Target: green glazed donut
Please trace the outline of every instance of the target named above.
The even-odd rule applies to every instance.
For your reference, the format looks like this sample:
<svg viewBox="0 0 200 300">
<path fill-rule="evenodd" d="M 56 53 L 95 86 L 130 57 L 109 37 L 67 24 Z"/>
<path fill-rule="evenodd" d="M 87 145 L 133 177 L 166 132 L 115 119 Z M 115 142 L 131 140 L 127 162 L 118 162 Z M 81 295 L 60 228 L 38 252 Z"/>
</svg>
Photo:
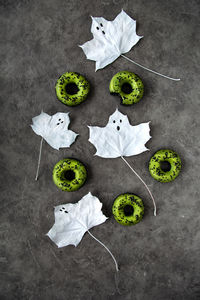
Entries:
<svg viewBox="0 0 200 300">
<path fill-rule="evenodd" d="M 53 173 L 53 180 L 57 187 L 64 191 L 66 191 L 70 192 L 78 190 L 85 182 L 87 177 L 87 172 L 85 166 L 79 161 L 74 159 L 68 158 L 61 160 L 54 166 Z"/>
<path fill-rule="evenodd" d="M 144 213 L 144 207 L 143 202 L 141 198 L 133 194 L 126 193 L 118 196 L 115 200 L 112 207 L 112 212 L 116 221 L 120 224 L 123 225 L 127 226 L 134 225 L 141 221 L 143 217 Z"/>
<path fill-rule="evenodd" d="M 57 97 L 60 101 L 66 105 L 71 106 L 75 106 L 79 104 L 84 101 L 86 99 L 90 89 L 90 85 L 88 81 L 81 75 L 77 73 L 73 72 L 67 72 L 58 78 L 56 85 L 56 91 Z"/>
<path fill-rule="evenodd" d="M 158 181 L 163 182 L 163 183 L 172 181 L 179 175 L 181 168 L 181 160 L 179 156 L 176 152 L 167 149 L 163 149 L 156 152 L 151 158 L 149 164 L 149 171 L 152 177 Z"/>
<path fill-rule="evenodd" d="M 120 96 L 123 105 L 131 105 L 140 101 L 140 100 L 143 96 L 144 91 L 144 87 L 143 83 L 139 77 L 135 74 L 131 72 L 125 71 L 121 71 L 114 75 L 110 82 L 110 84 L 109 89 L 111 94 Z"/>
</svg>

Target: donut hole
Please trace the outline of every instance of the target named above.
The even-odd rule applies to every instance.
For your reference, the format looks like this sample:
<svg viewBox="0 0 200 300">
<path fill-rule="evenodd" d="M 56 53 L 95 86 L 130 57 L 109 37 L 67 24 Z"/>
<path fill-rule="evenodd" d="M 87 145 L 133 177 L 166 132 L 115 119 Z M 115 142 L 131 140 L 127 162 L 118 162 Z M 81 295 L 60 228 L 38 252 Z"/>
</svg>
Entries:
<svg viewBox="0 0 200 300">
<path fill-rule="evenodd" d="M 71 181 L 75 179 L 75 175 L 74 171 L 70 170 L 68 170 L 64 172 L 64 178 L 69 181 Z"/>
<path fill-rule="evenodd" d="M 171 169 L 171 164 L 167 161 L 161 161 L 160 163 L 160 167 L 163 172 L 169 172 Z"/>
<path fill-rule="evenodd" d="M 129 205 L 126 205 L 124 208 L 124 212 L 125 216 L 129 216 L 133 215 L 134 209 L 133 210 L 133 206 Z"/>
<path fill-rule="evenodd" d="M 133 90 L 130 84 L 128 83 L 124 83 L 121 88 L 122 92 L 126 94 L 130 94 Z"/>
<path fill-rule="evenodd" d="M 70 95 L 72 95 L 77 94 L 79 90 L 78 86 L 74 83 L 68 83 L 65 87 L 66 93 Z"/>
</svg>

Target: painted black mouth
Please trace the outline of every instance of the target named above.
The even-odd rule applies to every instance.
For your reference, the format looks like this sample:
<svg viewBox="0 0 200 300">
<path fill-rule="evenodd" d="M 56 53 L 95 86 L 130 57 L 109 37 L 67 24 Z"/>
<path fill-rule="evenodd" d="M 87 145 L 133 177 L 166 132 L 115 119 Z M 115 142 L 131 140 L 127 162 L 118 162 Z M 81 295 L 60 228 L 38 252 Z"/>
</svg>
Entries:
<svg viewBox="0 0 200 300">
<path fill-rule="evenodd" d="M 118 132 L 120 129 L 120 127 L 118 125 L 117 128 Z"/>
</svg>

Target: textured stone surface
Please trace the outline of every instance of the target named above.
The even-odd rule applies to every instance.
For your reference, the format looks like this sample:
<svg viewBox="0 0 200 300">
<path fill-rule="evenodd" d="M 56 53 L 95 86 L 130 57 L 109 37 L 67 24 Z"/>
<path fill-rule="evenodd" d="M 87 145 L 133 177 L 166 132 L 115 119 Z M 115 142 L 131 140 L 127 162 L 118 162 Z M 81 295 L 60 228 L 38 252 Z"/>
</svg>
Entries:
<svg viewBox="0 0 200 300">
<path fill-rule="evenodd" d="M 0 0 L 1 54 L 1 72 L 0 76 L 1 100 L 1 183 L 2 187 L 0 205 L 0 299 L 49 299 L 98 300 L 102 299 L 151 300 L 155 299 L 170 300 L 194 300 L 200 298 L 199 259 L 200 226 L 199 163 L 199 48 L 197 35 L 199 31 L 199 1 L 174 0 L 170 1 L 120 0 L 85 1 L 67 0 L 22 1 Z M 95 73 L 94 62 L 88 61 L 78 45 L 92 38 L 90 31 L 91 20 L 89 15 L 102 16 L 111 20 L 120 12 L 122 8 L 137 21 L 137 34 L 145 36 L 126 56 L 166 74 L 181 78 L 181 82 L 173 82 L 147 72 L 120 58 L 106 68 Z M 149 185 L 156 199 L 158 207 L 158 216 L 153 218 L 151 201 L 143 186 L 127 167 L 121 159 L 105 159 L 93 156 L 95 149 L 88 141 L 88 125 L 105 126 L 109 116 L 117 107 L 128 116 L 132 125 L 151 120 L 151 141 L 147 143 L 150 151 L 128 159 Z M 77 201 L 90 190 L 103 202 L 105 214 L 111 217 L 105 223 L 90 230 L 113 251 L 120 265 L 120 272 L 115 279 L 114 266 L 109 254 L 87 234 L 77 248 L 70 246 L 58 249 L 45 235 L 54 222 L 53 207 L 58 204 Z M 40 139 L 30 128 L 31 118 L 39 114 L 41 109 L 50 114 L 69 111 L 71 116 L 71 129 L 81 134 L 70 149 L 54 150 L 45 142 L 43 149 L 39 181 L 34 181 L 37 163 Z M 56 99 L 54 86 L 57 78 L 66 71 L 76 71 L 86 76 L 92 87 L 91 94 L 85 103 L 73 108 L 66 107 Z M 72 193 L 61 192 L 52 182 L 52 169 L 56 162 L 65 157 L 79 158 L 87 166 L 89 175 L 87 183 L 79 191 Z M 133 107 L 122 107 L 118 98 L 110 95 L 108 87 L 111 77 L 120 70 L 128 70 L 136 73 L 143 79 L 146 90 L 144 98 Z M 182 158 L 183 168 L 179 177 L 173 183 L 163 184 L 155 181 L 148 172 L 148 161 L 155 151 L 163 147 L 170 148 L 178 152 Z M 132 227 L 122 227 L 112 217 L 111 210 L 113 201 L 117 195 L 125 192 L 137 193 L 145 202 L 145 216 L 142 222 Z"/>
</svg>

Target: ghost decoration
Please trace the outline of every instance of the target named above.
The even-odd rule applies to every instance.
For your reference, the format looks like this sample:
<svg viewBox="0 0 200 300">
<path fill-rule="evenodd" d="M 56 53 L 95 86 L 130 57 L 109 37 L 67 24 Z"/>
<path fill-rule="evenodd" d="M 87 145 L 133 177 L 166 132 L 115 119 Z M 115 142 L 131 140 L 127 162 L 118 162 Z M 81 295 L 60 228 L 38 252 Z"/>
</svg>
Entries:
<svg viewBox="0 0 200 300">
<path fill-rule="evenodd" d="M 135 126 L 130 125 L 129 121 L 127 116 L 117 110 L 110 116 L 107 126 L 102 128 L 94 126 L 88 126 L 90 131 L 90 136 L 89 141 L 96 147 L 97 151 L 95 155 L 106 158 L 115 158 L 123 156 L 129 156 L 136 155 L 148 150 L 145 145 L 151 137 L 149 133 L 150 131 L 149 122 L 140 124 Z"/>
<path fill-rule="evenodd" d="M 123 53 L 129 52 L 132 47 L 143 37 L 136 34 L 136 21 L 132 19 L 123 11 L 112 21 L 108 21 L 102 17 L 96 18 L 92 17 L 92 22 L 91 31 L 94 37 L 92 40 L 87 42 L 81 46 L 85 54 L 88 59 L 96 61 L 96 71 L 103 68 L 115 60 Z"/>
<path fill-rule="evenodd" d="M 136 34 L 136 21 L 129 16 L 122 10 L 116 17 L 113 21 L 108 21 L 102 17 L 92 17 L 92 22 L 91 31 L 93 35 L 93 39 L 87 42 L 80 46 L 89 60 L 96 61 L 96 71 L 105 67 L 113 62 L 120 56 L 135 64 L 140 67 L 153 73 L 172 80 L 177 81 L 181 79 L 172 78 L 168 76 L 161 74 L 146 67 L 132 60 L 123 54 L 130 51 L 132 47 L 136 45 L 142 37 Z"/>
<path fill-rule="evenodd" d="M 69 123 L 70 125 L 69 113 L 57 113 L 52 116 L 48 115 L 47 113 L 41 112 L 42 113 L 38 116 L 37 116 L 32 119 L 33 125 L 31 125 L 32 128 L 34 132 L 44 138 L 47 143 L 53 148 L 57 150 L 60 148 L 70 147 L 70 146 L 75 140 L 78 134 L 68 129 Z"/>
<path fill-rule="evenodd" d="M 71 145 L 75 140 L 78 134 L 68 129 L 68 127 L 70 123 L 69 113 L 62 113 L 58 112 L 52 116 L 48 115 L 47 113 L 41 112 L 41 114 L 37 116 L 32 119 L 33 124 L 31 126 L 34 132 L 42 137 L 40 145 L 40 149 L 37 174 L 36 175 L 36 181 L 38 177 L 39 167 L 41 156 L 42 145 L 43 139 L 53 148 L 57 150 L 61 148 L 68 147 L 72 146 Z"/>
<path fill-rule="evenodd" d="M 117 110 L 110 116 L 108 123 L 105 127 L 89 126 L 89 140 L 95 147 L 97 151 L 96 151 L 95 155 L 105 158 L 114 158 L 121 157 L 122 159 L 142 182 L 145 186 L 149 193 L 152 199 L 154 206 L 154 214 L 156 217 L 156 206 L 154 198 L 151 192 L 148 187 L 144 181 L 130 165 L 124 156 L 130 156 L 137 155 L 143 152 L 148 150 L 145 145 L 150 138 L 150 131 L 149 122 L 133 126 L 129 122 L 128 117 Z"/>
<path fill-rule="evenodd" d="M 95 237 L 89 230 L 93 227 L 101 224 L 105 222 L 107 218 L 102 212 L 102 204 L 97 197 L 93 196 L 90 192 L 75 204 L 68 203 L 56 206 L 54 210 L 55 220 L 54 224 L 47 234 L 47 235 L 59 248 L 70 245 L 74 245 L 75 247 L 79 244 L 83 237 L 86 232 L 104 247 L 109 252 L 113 259 L 115 263 L 116 269 L 118 272 L 118 265 L 116 260 L 113 255 L 107 247 Z"/>
</svg>

